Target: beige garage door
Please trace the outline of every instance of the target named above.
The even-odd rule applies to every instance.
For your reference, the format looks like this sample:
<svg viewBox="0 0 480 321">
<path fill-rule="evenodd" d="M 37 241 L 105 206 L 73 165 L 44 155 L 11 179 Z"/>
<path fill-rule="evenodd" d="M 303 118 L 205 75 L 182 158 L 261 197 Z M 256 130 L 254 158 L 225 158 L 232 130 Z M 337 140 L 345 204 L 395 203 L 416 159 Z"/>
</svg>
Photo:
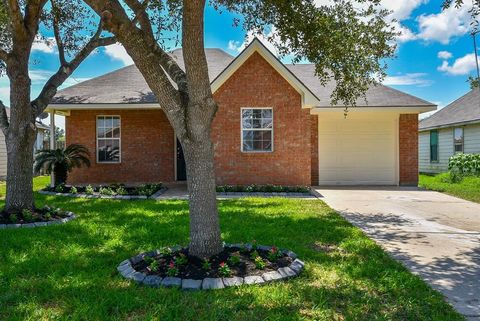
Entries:
<svg viewBox="0 0 480 321">
<path fill-rule="evenodd" d="M 398 184 L 397 173 L 397 127 L 398 119 L 395 115 L 360 112 L 350 112 L 346 119 L 339 113 L 319 113 L 319 185 L 394 185 Z"/>
</svg>

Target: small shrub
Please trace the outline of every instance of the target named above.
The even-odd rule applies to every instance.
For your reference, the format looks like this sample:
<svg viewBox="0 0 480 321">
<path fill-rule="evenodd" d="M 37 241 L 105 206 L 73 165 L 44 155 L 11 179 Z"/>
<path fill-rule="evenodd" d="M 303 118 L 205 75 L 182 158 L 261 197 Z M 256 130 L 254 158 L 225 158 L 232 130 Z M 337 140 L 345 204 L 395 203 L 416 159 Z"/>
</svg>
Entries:
<svg viewBox="0 0 480 321">
<path fill-rule="evenodd" d="M 259 256 L 257 256 L 254 260 L 254 261 L 256 268 L 261 270 L 265 269 L 266 265 L 265 261 Z"/>
<path fill-rule="evenodd" d="M 448 168 L 450 172 L 454 169 L 459 171 L 462 175 L 471 175 L 480 176 L 480 154 L 467 154 L 459 153 L 449 158 Z"/>
<path fill-rule="evenodd" d="M 463 179 L 463 175 L 458 168 L 453 168 L 447 173 L 450 174 L 446 177 L 442 177 L 442 182 L 449 183 L 455 183 L 453 184 L 460 183 Z"/>
<path fill-rule="evenodd" d="M 167 276 L 174 277 L 178 275 L 179 271 L 177 267 L 176 267 L 174 262 L 172 261 L 168 264 L 167 271 Z"/>
<path fill-rule="evenodd" d="M 74 186 L 73 185 L 70 189 L 70 193 L 73 194 L 77 194 L 78 192 L 77 188 Z"/>
<path fill-rule="evenodd" d="M 162 184 L 145 184 L 140 186 L 139 186 L 136 191 L 138 195 L 149 196 L 153 195 L 156 192 L 162 187 Z"/>
<path fill-rule="evenodd" d="M 227 263 L 223 262 L 222 261 L 219 265 L 218 272 L 220 276 L 225 277 L 229 277 L 231 274 L 231 270 Z"/>
<path fill-rule="evenodd" d="M 282 255 L 280 251 L 275 247 L 272 247 L 268 253 L 268 257 L 269 261 L 274 262 L 276 262 Z"/>
<path fill-rule="evenodd" d="M 207 271 L 211 271 L 211 263 L 208 259 L 204 259 L 202 262 L 202 268 L 203 270 L 209 272 Z"/>
<path fill-rule="evenodd" d="M 44 219 L 49 220 L 51 220 L 52 216 L 53 215 L 49 212 L 46 212 L 44 215 Z"/>
<path fill-rule="evenodd" d="M 16 214 L 10 214 L 9 217 L 10 222 L 13 223 L 18 223 L 18 218 Z"/>
<path fill-rule="evenodd" d="M 89 186 L 86 186 L 85 191 L 86 194 L 90 195 L 94 194 L 94 190 L 92 186 L 91 185 L 87 185 Z"/>
<path fill-rule="evenodd" d="M 143 258 L 144 262 L 148 265 L 150 265 L 154 260 L 153 258 L 147 255 L 146 254 Z"/>
<path fill-rule="evenodd" d="M 187 264 L 188 263 L 188 259 L 185 254 L 181 253 L 175 258 L 175 261 L 176 265 L 181 266 L 183 266 Z"/>
<path fill-rule="evenodd" d="M 34 219 L 33 213 L 28 209 L 23 209 L 22 212 L 23 219 L 28 222 L 32 222 Z"/>
<path fill-rule="evenodd" d="M 122 186 L 120 186 L 116 189 L 116 193 L 119 195 L 127 195 L 128 193 L 126 189 Z"/>
<path fill-rule="evenodd" d="M 150 270 L 154 272 L 158 271 L 158 270 L 160 266 L 159 261 L 155 260 L 152 260 L 152 262 L 150 262 L 149 266 Z"/>
<path fill-rule="evenodd" d="M 235 252 L 229 257 L 228 262 L 233 266 L 235 266 L 239 264 L 240 262 L 240 254 L 239 252 Z"/>
<path fill-rule="evenodd" d="M 165 256 L 170 255 L 172 254 L 172 250 L 168 247 L 162 247 L 159 251 L 160 255 Z"/>
<path fill-rule="evenodd" d="M 63 193 L 65 188 L 66 187 L 62 184 L 60 184 L 55 187 L 55 192 L 59 193 Z"/>
<path fill-rule="evenodd" d="M 99 189 L 99 193 L 102 195 L 108 196 L 112 196 L 116 195 L 115 191 L 109 187 L 102 187 Z"/>
<path fill-rule="evenodd" d="M 255 249 L 251 254 L 251 256 L 250 254 L 251 259 L 255 260 L 258 256 L 259 258 L 259 254 Z"/>
</svg>

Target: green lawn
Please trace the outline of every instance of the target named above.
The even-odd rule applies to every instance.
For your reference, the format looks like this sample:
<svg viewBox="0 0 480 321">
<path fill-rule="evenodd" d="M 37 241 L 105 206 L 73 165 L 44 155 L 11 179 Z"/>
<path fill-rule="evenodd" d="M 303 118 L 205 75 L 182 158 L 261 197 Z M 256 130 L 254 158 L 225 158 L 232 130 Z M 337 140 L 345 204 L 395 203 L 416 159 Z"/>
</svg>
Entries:
<svg viewBox="0 0 480 321">
<path fill-rule="evenodd" d="M 239 320 L 463 320 L 440 295 L 386 254 L 381 248 L 320 201 L 276 199 L 257 199 L 229 200 L 220 202 L 221 222 L 224 241 L 237 242 L 256 240 L 261 244 L 271 244 L 292 249 L 306 262 L 306 268 L 300 277 L 289 282 L 257 286 L 245 286 L 209 292 L 188 293 L 175 289 L 152 289 L 136 285 L 121 278 L 115 269 L 119 262 L 140 252 L 174 244 L 186 244 L 188 240 L 188 214 L 187 203 L 183 201 L 132 201 L 77 199 L 37 195 L 38 205 L 49 204 L 71 210 L 78 214 L 79 218 L 67 224 L 35 229 L 1 230 L 0 273 L 0 320 Z M 49 181 L 45 178 L 37 178 L 34 185 L 40 189 Z"/>
<path fill-rule="evenodd" d="M 480 203 L 480 177 L 475 177 L 471 176 L 464 177 L 462 181 L 458 183 L 450 183 L 448 179 L 450 175 L 447 173 L 443 173 L 434 176 L 430 175 L 420 175 L 419 180 L 419 186 L 427 189 L 442 192 L 464 199 Z"/>
</svg>

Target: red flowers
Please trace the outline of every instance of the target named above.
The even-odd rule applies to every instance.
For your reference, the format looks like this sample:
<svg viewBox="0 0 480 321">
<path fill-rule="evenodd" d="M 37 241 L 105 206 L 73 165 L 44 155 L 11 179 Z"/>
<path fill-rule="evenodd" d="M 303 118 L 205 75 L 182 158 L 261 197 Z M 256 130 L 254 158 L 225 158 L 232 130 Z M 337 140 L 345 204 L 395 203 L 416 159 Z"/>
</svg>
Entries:
<svg viewBox="0 0 480 321">
<path fill-rule="evenodd" d="M 169 265 L 167 266 L 172 269 L 173 268 L 175 268 L 175 264 L 174 261 L 170 261 Z"/>
<path fill-rule="evenodd" d="M 225 268 L 226 263 L 224 262 L 222 262 L 218 265 L 223 268 L 224 266 Z"/>
</svg>

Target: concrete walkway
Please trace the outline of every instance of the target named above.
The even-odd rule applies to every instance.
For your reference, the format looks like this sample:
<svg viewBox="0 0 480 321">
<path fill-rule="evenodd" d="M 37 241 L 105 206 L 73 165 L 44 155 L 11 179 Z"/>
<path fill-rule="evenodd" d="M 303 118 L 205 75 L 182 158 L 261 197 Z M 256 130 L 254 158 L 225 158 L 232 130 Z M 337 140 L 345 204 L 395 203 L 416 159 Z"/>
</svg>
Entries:
<svg viewBox="0 0 480 321">
<path fill-rule="evenodd" d="M 480 321 L 480 204 L 467 201 L 436 192 L 420 190 L 416 188 L 388 187 L 363 187 L 334 187 L 330 188 L 316 188 L 322 199 L 330 206 L 341 213 L 348 220 L 359 227 L 380 244 L 394 257 L 402 262 L 413 272 L 419 275 L 434 288 L 443 293 L 451 304 L 469 320 Z"/>
</svg>

